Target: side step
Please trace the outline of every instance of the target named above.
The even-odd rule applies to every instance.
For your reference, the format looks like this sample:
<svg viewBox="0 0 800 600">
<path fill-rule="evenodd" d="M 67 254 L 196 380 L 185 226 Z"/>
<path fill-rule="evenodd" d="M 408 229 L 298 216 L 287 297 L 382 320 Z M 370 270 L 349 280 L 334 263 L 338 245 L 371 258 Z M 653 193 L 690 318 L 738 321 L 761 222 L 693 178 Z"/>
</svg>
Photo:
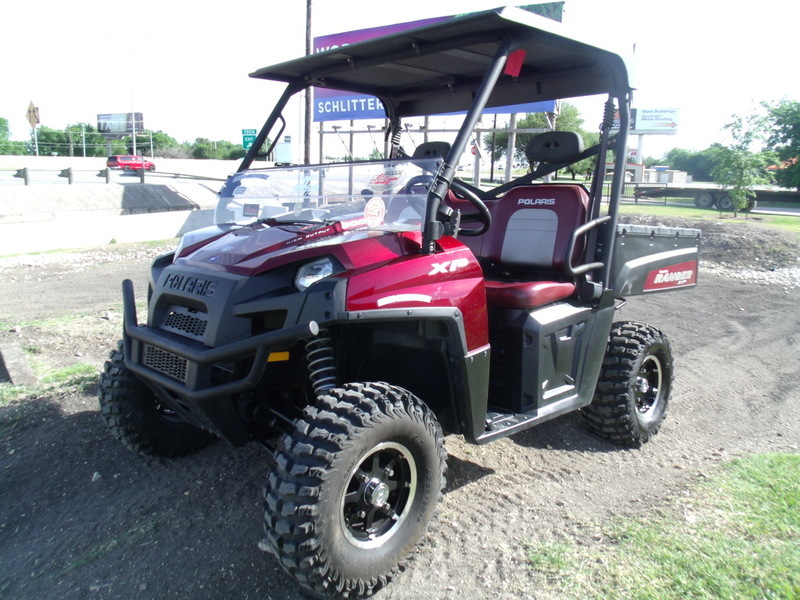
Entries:
<svg viewBox="0 0 800 600">
<path fill-rule="evenodd" d="M 572 396 L 546 406 L 541 409 L 523 413 L 487 411 L 485 423 L 485 432 L 475 440 L 477 444 L 482 444 L 517 433 L 544 422 L 590 404 L 591 398 L 583 402 L 576 393 Z"/>
</svg>

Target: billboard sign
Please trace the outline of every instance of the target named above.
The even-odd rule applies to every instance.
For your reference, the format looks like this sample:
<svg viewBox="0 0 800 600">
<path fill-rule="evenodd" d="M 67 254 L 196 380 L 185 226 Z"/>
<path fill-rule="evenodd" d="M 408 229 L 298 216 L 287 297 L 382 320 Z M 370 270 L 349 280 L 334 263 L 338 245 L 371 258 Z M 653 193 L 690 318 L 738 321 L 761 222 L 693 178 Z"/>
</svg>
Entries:
<svg viewBox="0 0 800 600">
<path fill-rule="evenodd" d="M 357 120 L 362 119 L 385 119 L 384 107 L 379 99 L 369 96 L 333 90 L 314 88 L 313 121 Z M 313 41 L 313 52 L 317 53 L 331 50 L 378 37 L 397 33 L 410 29 L 426 26 L 454 18 L 453 16 L 441 17 L 359 30 L 316 37 Z M 549 101 L 489 109 L 484 112 L 488 114 L 501 114 L 523 112 L 555 112 L 555 102 Z M 526 10 L 561 22 L 564 1 L 559 1 L 523 6 Z"/>
<path fill-rule="evenodd" d="M 109 113 L 97 115 L 97 127 L 99 133 L 109 135 L 120 135 L 131 134 L 134 130 L 134 123 L 136 133 L 141 133 L 144 131 L 143 118 L 143 114 L 139 112 L 133 113 Z"/>
<path fill-rule="evenodd" d="M 660 135 L 673 135 L 677 133 L 679 118 L 679 109 L 672 108 L 652 109 L 643 109 L 639 108 L 633 110 L 630 134 L 641 135 L 657 134 Z"/>
</svg>

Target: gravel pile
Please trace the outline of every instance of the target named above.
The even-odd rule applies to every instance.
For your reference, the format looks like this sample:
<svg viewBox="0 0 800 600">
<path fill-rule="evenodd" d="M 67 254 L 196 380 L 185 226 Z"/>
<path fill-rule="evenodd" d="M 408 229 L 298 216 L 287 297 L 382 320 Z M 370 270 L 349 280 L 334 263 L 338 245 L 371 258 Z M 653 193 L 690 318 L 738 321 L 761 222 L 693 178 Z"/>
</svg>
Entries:
<svg viewBox="0 0 800 600">
<path fill-rule="evenodd" d="M 700 268 L 701 278 L 704 273 L 710 273 L 755 284 L 781 286 L 788 290 L 800 288 L 800 266 L 778 268 L 767 270 L 761 270 L 706 262 L 702 262 Z"/>
</svg>

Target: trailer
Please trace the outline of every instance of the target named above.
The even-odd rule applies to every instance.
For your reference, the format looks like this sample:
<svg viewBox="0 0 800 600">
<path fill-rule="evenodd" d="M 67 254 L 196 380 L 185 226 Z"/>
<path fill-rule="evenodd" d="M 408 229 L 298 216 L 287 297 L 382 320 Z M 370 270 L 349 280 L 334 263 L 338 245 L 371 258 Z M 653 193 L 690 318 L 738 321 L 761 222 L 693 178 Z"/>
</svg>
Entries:
<svg viewBox="0 0 800 600">
<path fill-rule="evenodd" d="M 673 185 L 669 184 L 637 184 L 634 193 L 634 198 L 637 203 L 643 199 L 674 197 L 693 199 L 696 207 L 701 208 L 711 208 L 715 207 L 721 210 L 733 210 L 733 200 L 728 190 L 719 185 L 710 183 L 682 184 Z M 747 211 L 755 208 L 758 202 L 800 202 L 800 192 L 784 188 L 768 187 L 758 187 L 754 189 L 756 197 L 748 199 L 748 204 L 743 210 Z"/>
</svg>

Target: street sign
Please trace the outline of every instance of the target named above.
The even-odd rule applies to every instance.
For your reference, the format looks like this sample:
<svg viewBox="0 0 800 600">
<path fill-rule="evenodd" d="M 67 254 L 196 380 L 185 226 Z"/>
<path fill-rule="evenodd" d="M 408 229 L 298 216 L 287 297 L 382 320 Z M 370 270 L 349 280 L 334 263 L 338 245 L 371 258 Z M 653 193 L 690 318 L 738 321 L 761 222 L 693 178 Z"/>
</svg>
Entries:
<svg viewBox="0 0 800 600">
<path fill-rule="evenodd" d="M 248 150 L 251 148 L 255 141 L 257 133 L 257 129 L 242 129 L 242 144 L 244 149 Z"/>
<path fill-rule="evenodd" d="M 39 110 L 37 106 L 36 108 L 31 100 L 26 115 L 28 121 L 32 129 L 35 129 L 36 125 L 40 123 L 39 116 Z"/>
</svg>

